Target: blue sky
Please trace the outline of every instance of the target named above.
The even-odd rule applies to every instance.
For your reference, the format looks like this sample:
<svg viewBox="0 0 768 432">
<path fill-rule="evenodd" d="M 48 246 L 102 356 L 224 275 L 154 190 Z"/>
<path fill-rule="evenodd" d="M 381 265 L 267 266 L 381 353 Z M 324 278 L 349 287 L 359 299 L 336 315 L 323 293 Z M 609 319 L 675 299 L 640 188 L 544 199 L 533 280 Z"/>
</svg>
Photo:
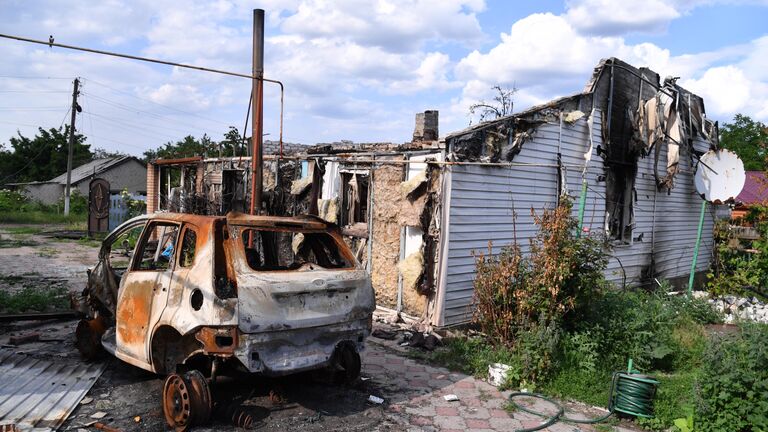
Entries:
<svg viewBox="0 0 768 432">
<path fill-rule="evenodd" d="M 637 66 L 648 66 L 664 75 L 681 76 L 680 84 L 704 97 L 709 118 L 727 122 L 737 111 L 768 122 L 768 1 L 764 0 L 613 0 L 518 0 L 343 0 L 187 1 L 155 0 L 83 2 L 4 0 L 0 3 L 0 32 L 45 40 L 50 33 L 58 42 L 104 49 L 241 72 L 249 73 L 252 9 L 261 7 L 267 11 L 265 75 L 286 83 L 285 140 L 312 144 L 347 139 L 363 142 L 405 142 L 412 134 L 414 113 L 438 108 L 442 136 L 469 124 L 468 105 L 492 97 L 492 85 L 516 86 L 515 110 L 580 91 L 600 58 L 616 56 Z M 17 132 L 32 136 L 37 126 L 58 127 L 66 120 L 73 77 L 83 78 L 79 129 L 93 146 L 137 154 L 188 134 L 218 139 L 232 126 L 243 127 L 250 88 L 249 81 L 0 39 L 0 144 Z M 278 93 L 268 86 L 265 101 L 265 133 L 278 137 Z"/>
</svg>

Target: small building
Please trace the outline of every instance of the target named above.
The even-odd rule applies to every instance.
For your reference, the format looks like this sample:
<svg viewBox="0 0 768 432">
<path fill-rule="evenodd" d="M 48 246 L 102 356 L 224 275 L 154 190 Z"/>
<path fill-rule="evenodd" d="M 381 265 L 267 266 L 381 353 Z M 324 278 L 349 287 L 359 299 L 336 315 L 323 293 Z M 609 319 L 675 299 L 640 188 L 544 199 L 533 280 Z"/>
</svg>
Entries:
<svg viewBox="0 0 768 432">
<path fill-rule="evenodd" d="M 764 171 L 747 171 L 744 187 L 735 200 L 734 206 L 730 216 L 732 220 L 743 218 L 747 213 L 750 207 L 757 205 L 764 205 L 768 204 L 768 178 Z"/>
<path fill-rule="evenodd" d="M 136 157 L 128 156 L 121 157 L 97 159 L 74 168 L 71 174 L 71 191 L 77 190 L 86 198 L 89 193 L 89 182 L 94 178 L 102 178 L 110 182 L 110 193 L 119 193 L 126 188 L 130 194 L 146 194 L 146 165 Z M 29 199 L 46 204 L 54 204 L 64 197 L 67 178 L 66 172 L 50 180 L 11 184 L 9 185 L 23 192 Z"/>
<path fill-rule="evenodd" d="M 572 199 L 574 218 L 581 214 L 584 234 L 603 236 L 610 259 L 605 275 L 616 287 L 650 286 L 665 278 L 680 286 L 687 281 L 693 259 L 701 201 L 692 181 L 699 156 L 718 146 L 715 124 L 706 118 L 703 99 L 677 85 L 674 78 L 663 79 L 649 68 L 636 68 L 615 58 L 601 60 L 583 91 L 516 114 L 486 122 L 438 138 L 438 112 L 418 113 L 411 143 L 320 144 L 293 155 L 264 156 L 262 213 L 276 215 L 315 214 L 340 226 L 347 241 L 371 274 L 379 305 L 419 318 L 427 326 L 445 327 L 469 322 L 473 312 L 475 263 L 474 252 L 486 252 L 492 242 L 492 254 L 515 241 L 524 252 L 537 231 L 533 213 L 557 206 L 561 199 Z M 246 158 L 195 159 L 151 162 L 147 174 L 148 212 L 168 210 L 215 214 L 249 209 L 250 161 Z M 700 255 L 695 269 L 699 282 L 711 263 L 714 217 L 705 218 Z"/>
</svg>

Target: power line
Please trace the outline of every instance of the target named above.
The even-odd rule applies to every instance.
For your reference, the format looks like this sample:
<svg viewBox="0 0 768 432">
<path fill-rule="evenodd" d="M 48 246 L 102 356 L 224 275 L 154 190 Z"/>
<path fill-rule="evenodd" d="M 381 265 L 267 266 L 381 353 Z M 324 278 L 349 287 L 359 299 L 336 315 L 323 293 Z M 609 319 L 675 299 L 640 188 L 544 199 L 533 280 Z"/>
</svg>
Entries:
<svg viewBox="0 0 768 432">
<path fill-rule="evenodd" d="M 124 94 L 142 101 L 148 102 L 161 107 L 189 115 L 228 126 L 230 126 L 225 122 L 208 117 L 200 115 L 199 114 L 186 111 L 173 107 L 156 102 L 149 99 L 140 97 L 131 93 L 120 90 L 99 82 L 93 80 L 89 80 L 98 85 L 100 85 L 113 91 Z"/>
<path fill-rule="evenodd" d="M 18 76 L 0 75 L 0 78 L 15 79 L 39 79 L 60 80 L 69 80 L 73 78 L 69 77 L 53 77 L 31 76 Z"/>
<path fill-rule="evenodd" d="M 169 116 L 146 111 L 117 102 L 89 93 L 90 97 L 97 101 L 116 108 L 120 109 L 139 115 L 143 114 L 162 120 L 169 120 L 181 125 L 206 132 L 206 134 L 210 130 L 193 124 L 180 121 L 179 120 Z M 188 131 L 182 131 L 182 133 L 188 133 Z M 163 126 L 162 127 L 167 129 L 167 127 Z"/>
<path fill-rule="evenodd" d="M 135 123 L 131 123 L 124 120 L 115 120 L 103 115 L 98 114 L 90 111 L 83 111 L 92 116 L 94 116 L 104 121 L 118 125 L 127 128 L 131 128 L 139 130 L 142 133 L 153 133 L 157 136 L 165 136 L 172 139 L 176 139 L 177 136 L 146 130 L 145 127 L 149 125 L 136 125 Z"/>
<path fill-rule="evenodd" d="M 69 93 L 69 91 L 59 90 L 0 90 L 0 93 Z"/>
</svg>

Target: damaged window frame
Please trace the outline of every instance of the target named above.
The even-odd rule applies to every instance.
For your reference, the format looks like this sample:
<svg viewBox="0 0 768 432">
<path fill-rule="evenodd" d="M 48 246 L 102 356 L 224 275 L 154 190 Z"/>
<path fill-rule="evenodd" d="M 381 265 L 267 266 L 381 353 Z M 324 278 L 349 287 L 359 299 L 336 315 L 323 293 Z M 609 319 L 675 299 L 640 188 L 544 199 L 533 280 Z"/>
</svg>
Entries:
<svg viewBox="0 0 768 432">
<path fill-rule="evenodd" d="M 339 171 L 340 181 L 339 195 L 340 197 L 340 226 L 351 226 L 360 223 L 368 223 L 369 213 L 368 209 L 370 197 L 370 175 L 368 170 L 359 169 L 361 170 L 345 168 Z M 354 203 L 350 203 L 351 193 L 351 188 L 350 184 L 353 179 L 357 185 L 357 201 Z M 350 221 L 350 215 L 352 216 Z"/>
</svg>

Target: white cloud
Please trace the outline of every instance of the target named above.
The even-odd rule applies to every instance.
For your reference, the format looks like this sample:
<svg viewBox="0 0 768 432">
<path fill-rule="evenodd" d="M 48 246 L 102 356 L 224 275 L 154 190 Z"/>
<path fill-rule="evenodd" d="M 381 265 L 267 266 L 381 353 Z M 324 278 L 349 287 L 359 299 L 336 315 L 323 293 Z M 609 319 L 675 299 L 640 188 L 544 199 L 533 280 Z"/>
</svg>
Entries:
<svg viewBox="0 0 768 432">
<path fill-rule="evenodd" d="M 634 32 L 650 32 L 664 30 L 670 21 L 682 15 L 669 1 L 657 0 L 625 0 L 621 1 L 609 0 L 571 0 L 566 2 L 567 10 L 565 17 L 572 26 L 581 32 L 590 34 L 611 35 L 616 35 Z"/>
<path fill-rule="evenodd" d="M 210 107 L 210 100 L 199 91 L 196 87 L 188 85 L 168 84 L 164 84 L 154 90 L 147 91 L 150 100 L 156 103 L 174 106 L 188 110 L 195 111 L 200 111 Z"/>
</svg>

